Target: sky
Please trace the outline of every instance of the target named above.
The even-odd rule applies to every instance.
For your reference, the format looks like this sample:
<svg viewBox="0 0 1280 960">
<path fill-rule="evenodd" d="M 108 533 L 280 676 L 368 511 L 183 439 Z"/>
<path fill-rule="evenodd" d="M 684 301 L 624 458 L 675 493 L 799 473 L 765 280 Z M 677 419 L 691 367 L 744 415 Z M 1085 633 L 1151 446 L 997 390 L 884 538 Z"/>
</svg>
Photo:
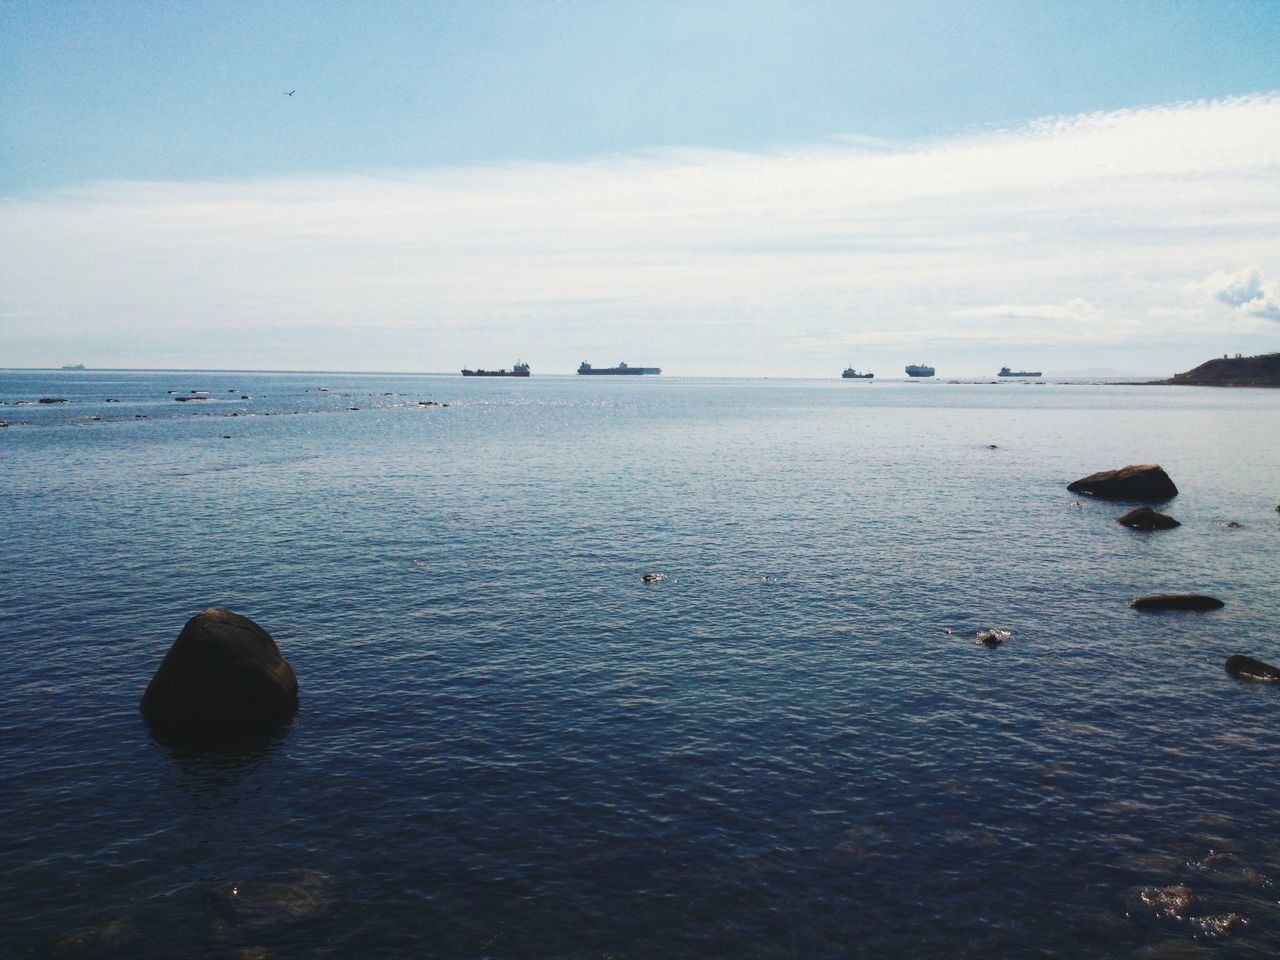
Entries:
<svg viewBox="0 0 1280 960">
<path fill-rule="evenodd" d="M 943 377 L 991 374 L 1002 364 L 1065 375 L 1168 374 L 1224 353 L 1280 351 L 1280 2 L 783 2 L 41 3 L 4 0 L 0 4 L 0 367 L 58 366 L 437 371 L 529 361 L 535 373 L 571 373 L 580 361 L 657 365 L 673 375 L 834 376 L 847 364 L 895 376 L 907 362 L 932 363 Z"/>
</svg>

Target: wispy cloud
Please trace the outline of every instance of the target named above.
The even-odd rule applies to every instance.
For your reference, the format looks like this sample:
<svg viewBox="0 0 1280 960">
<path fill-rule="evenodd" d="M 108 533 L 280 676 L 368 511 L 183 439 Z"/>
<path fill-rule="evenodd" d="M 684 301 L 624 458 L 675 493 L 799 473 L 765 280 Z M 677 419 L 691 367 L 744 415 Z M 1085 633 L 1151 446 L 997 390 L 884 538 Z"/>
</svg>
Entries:
<svg viewBox="0 0 1280 960">
<path fill-rule="evenodd" d="M 915 144 L 837 142 L 763 154 L 671 149 L 564 164 L 517 164 L 242 182 L 98 183 L 0 203 L 0 322 L 10 343 L 32 353 L 83 338 L 112 336 L 139 348 L 176 330 L 175 341 L 266 352 L 259 365 L 319 365 L 315 351 L 355 341 L 384 355 L 381 366 L 403 366 L 406 347 L 418 352 L 413 366 L 453 366 L 497 339 L 507 351 L 568 357 L 551 366 L 569 368 L 588 350 L 681 359 L 692 370 L 766 370 L 778 347 L 787 347 L 793 369 L 809 368 L 833 349 L 987 343 L 1036 349 L 1198 337 L 1216 355 L 1221 332 L 1266 334 L 1280 310 L 1263 277 L 1280 275 L 1280 93 L 1040 121 L 1015 129 Z M 1219 277 L 1207 298 L 1203 277 Z"/>
</svg>

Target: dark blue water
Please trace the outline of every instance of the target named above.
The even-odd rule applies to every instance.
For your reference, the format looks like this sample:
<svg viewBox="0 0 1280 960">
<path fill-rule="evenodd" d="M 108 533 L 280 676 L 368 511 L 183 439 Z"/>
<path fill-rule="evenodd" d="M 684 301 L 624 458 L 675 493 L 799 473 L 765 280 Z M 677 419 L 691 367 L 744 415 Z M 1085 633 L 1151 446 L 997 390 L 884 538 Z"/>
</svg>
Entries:
<svg viewBox="0 0 1280 960">
<path fill-rule="evenodd" d="M 391 375 L 0 373 L 1 568 L 0 957 L 877 958 L 1275 956 L 1280 950 L 1279 689 L 1230 679 L 1221 664 L 1233 652 L 1280 661 L 1280 392 L 1119 386 L 532 378 L 524 382 Z M 271 631 L 300 678 L 301 707 L 291 728 L 271 740 L 222 755 L 167 749 L 149 737 L 136 701 L 186 618 L 215 604 L 250 616 Z M 1160 461 L 1179 485 L 1176 531 L 1141 535 L 1112 522 L 1124 507 L 1074 498 L 1065 483 L 1095 469 Z M 1135 594 L 1177 590 L 1211 592 L 1228 604 L 1215 614 L 1138 614 L 1126 605 Z M 1164 917 L 1151 890 L 1184 885 L 1194 900 Z M 973 642 L 987 626 L 1014 631 L 995 651 Z M 178 404 L 167 391 L 195 389 L 214 399 Z M 17 405 L 44 396 L 67 397 L 67 405 Z"/>
</svg>

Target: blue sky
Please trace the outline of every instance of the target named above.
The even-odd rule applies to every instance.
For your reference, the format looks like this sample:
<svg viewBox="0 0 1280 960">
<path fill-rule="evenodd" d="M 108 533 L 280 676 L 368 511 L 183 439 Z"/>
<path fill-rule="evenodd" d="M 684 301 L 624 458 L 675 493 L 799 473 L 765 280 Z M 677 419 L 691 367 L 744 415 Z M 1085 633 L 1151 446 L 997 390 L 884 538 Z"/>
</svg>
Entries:
<svg viewBox="0 0 1280 960">
<path fill-rule="evenodd" d="M 91 363 L 436 370 L 529 358 L 537 369 L 569 372 L 578 361 L 656 363 L 673 372 L 823 375 L 851 360 L 861 366 L 928 360 L 966 374 L 1002 364 L 1163 372 L 1226 350 L 1280 349 L 1278 202 L 1280 2 L 1153 3 L 38 3 L 0 4 L 0 254 L 0 365 Z M 1101 271 L 1096 251 L 1115 249 L 1128 266 Z M 948 249 L 965 262 L 969 280 L 951 270 Z"/>
</svg>

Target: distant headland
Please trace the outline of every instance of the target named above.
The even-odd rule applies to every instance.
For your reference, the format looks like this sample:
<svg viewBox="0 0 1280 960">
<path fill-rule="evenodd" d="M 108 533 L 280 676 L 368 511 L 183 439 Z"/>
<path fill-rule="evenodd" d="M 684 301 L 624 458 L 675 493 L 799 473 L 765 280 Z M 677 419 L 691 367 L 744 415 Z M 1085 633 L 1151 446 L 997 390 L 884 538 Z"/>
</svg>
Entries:
<svg viewBox="0 0 1280 960">
<path fill-rule="evenodd" d="M 1246 357 L 1239 355 L 1212 359 L 1186 372 L 1175 374 L 1172 378 L 1151 382 L 1157 385 L 1184 385 L 1238 387 L 1280 387 L 1280 352 Z"/>
</svg>

